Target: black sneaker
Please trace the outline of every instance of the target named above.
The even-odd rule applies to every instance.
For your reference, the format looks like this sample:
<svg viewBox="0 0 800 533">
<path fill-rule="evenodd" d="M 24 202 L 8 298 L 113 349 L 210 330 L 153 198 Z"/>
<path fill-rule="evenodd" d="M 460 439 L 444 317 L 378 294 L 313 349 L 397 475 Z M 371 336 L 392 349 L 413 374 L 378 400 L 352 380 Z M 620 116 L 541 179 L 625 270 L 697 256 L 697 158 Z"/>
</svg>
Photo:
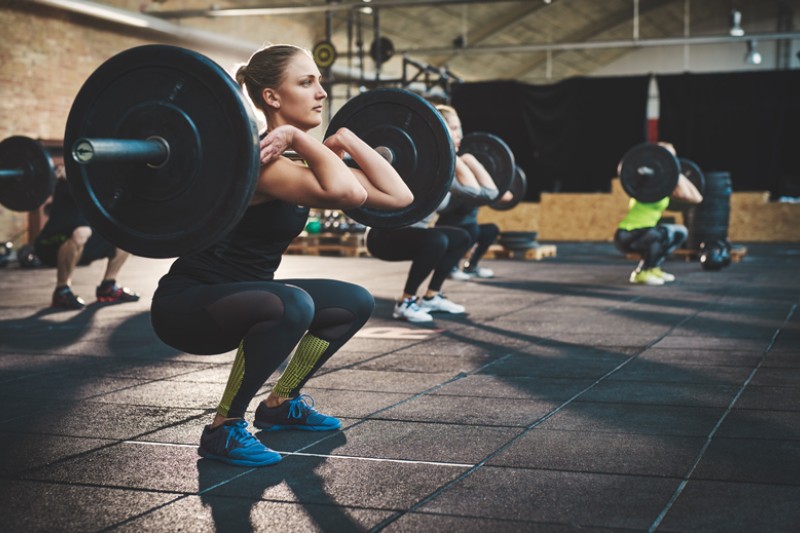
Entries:
<svg viewBox="0 0 800 533">
<path fill-rule="evenodd" d="M 334 417 L 328 416 L 318 412 L 314 408 L 314 399 L 304 394 L 285 402 L 279 407 L 269 408 L 262 401 L 258 406 L 255 413 L 254 426 L 265 431 L 273 431 L 285 429 L 292 429 L 310 431 L 327 431 L 341 428 L 341 421 Z"/>
<path fill-rule="evenodd" d="M 86 304 L 84 300 L 74 294 L 69 286 L 57 287 L 53 293 L 51 306 L 53 307 L 77 310 L 84 308 Z"/>
<path fill-rule="evenodd" d="M 265 446 L 248 431 L 246 421 L 239 419 L 227 421 L 223 424 L 213 429 L 209 425 L 204 428 L 198 450 L 200 456 L 238 466 L 264 466 L 276 463 L 282 459 L 281 455 Z"/>
<path fill-rule="evenodd" d="M 97 301 L 103 303 L 115 303 L 134 302 L 139 300 L 140 296 L 129 289 L 118 285 L 114 282 L 108 283 L 105 282 L 97 287 L 96 292 Z"/>
</svg>

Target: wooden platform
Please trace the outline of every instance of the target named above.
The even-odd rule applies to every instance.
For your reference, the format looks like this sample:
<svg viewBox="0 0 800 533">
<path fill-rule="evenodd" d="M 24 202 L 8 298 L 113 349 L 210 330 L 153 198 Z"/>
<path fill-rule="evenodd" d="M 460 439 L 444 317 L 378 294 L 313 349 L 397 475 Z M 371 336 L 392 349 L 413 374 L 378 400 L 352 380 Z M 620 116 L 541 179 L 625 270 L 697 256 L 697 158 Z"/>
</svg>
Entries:
<svg viewBox="0 0 800 533">
<path fill-rule="evenodd" d="M 686 249 L 681 248 L 675 251 L 672 255 L 678 258 L 683 258 L 686 262 L 691 261 L 698 260 L 701 254 L 700 250 Z M 733 245 L 730 252 L 732 262 L 740 262 L 747 254 L 747 250 L 746 246 L 740 245 Z M 642 257 L 638 254 L 634 253 L 629 253 L 624 256 L 628 259 L 638 261 Z"/>
<path fill-rule="evenodd" d="M 328 255 L 354 257 L 360 257 L 369 255 L 366 248 L 365 239 L 365 234 L 361 233 L 344 233 L 340 234 L 332 233 L 323 233 L 314 235 L 306 234 L 302 234 L 296 237 L 285 253 L 292 255 Z"/>
<path fill-rule="evenodd" d="M 508 249 L 498 244 L 494 244 L 489 247 L 484 257 L 485 259 L 506 259 L 541 260 L 550 257 L 555 257 L 557 252 L 556 245 L 542 245 L 523 251 L 516 251 Z"/>
</svg>

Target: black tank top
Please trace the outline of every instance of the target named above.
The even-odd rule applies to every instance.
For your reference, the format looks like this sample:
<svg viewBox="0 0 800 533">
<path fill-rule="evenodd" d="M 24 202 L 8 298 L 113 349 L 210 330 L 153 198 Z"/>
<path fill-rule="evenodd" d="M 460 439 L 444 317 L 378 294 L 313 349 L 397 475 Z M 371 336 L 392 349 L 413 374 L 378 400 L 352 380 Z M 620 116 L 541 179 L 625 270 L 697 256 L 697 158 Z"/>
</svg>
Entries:
<svg viewBox="0 0 800 533">
<path fill-rule="evenodd" d="M 58 243 L 63 242 L 63 236 L 68 236 L 72 234 L 75 229 L 81 226 L 90 226 L 88 220 L 84 217 L 76 204 L 69 185 L 66 179 L 58 179 L 56 182 L 51 205 L 50 203 L 48 219 L 46 223 L 39 233 L 38 239 L 43 242 L 47 241 L 49 237 L 57 236 L 62 238 Z"/>
<path fill-rule="evenodd" d="M 308 218 L 309 208 L 295 205 L 278 200 L 274 200 L 249 207 L 235 228 L 220 241 L 199 252 L 179 257 L 172 265 L 168 274 L 161 279 L 160 288 L 175 282 L 182 285 L 180 278 L 188 278 L 197 282 L 210 284 L 232 282 L 272 280 L 281 260 L 283 254 L 296 236 L 303 230 Z"/>
</svg>

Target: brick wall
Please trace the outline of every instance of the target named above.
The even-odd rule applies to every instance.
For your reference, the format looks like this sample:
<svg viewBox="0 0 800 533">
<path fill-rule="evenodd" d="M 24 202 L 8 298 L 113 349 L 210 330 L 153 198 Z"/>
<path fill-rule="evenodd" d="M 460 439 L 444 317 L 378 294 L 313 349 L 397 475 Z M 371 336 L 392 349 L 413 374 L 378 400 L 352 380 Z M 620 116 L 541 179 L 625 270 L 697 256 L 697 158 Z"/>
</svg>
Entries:
<svg viewBox="0 0 800 533">
<path fill-rule="evenodd" d="M 163 35 L 142 32 L 57 9 L 29 4 L 22 0 L 0 0 L 0 103 L 0 140 L 15 134 L 42 139 L 62 139 L 67 117 L 74 97 L 87 77 L 104 61 L 113 55 L 131 47 L 152 43 L 176 44 L 191 48 L 207 55 L 232 73 L 235 63 L 247 61 L 247 55 L 209 49 L 174 41 Z M 270 42 L 287 42 L 310 48 L 324 30 L 324 19 L 320 16 L 317 24 L 311 19 L 234 17 L 223 21 L 193 20 L 187 22 L 202 30 L 226 33 L 238 40 L 260 44 Z M 16 246 L 26 243 L 28 214 L 12 212 L 0 205 L 0 240 L 13 240 Z M 131 11 L 137 11 L 142 1 L 117 0 L 115 6 Z"/>
</svg>

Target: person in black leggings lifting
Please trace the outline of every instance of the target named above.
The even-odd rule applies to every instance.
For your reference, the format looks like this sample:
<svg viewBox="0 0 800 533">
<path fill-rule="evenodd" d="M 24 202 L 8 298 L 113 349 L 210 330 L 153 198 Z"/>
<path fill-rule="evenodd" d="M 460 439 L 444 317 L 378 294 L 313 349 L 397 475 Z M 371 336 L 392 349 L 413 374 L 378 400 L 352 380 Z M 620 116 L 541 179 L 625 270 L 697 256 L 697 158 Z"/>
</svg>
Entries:
<svg viewBox="0 0 800 533">
<path fill-rule="evenodd" d="M 458 314 L 466 312 L 464 306 L 457 304 L 446 298 L 442 292 L 443 283 L 471 247 L 474 240 L 464 228 L 439 225 L 430 228 L 435 213 L 408 227 L 385 229 L 370 228 L 367 233 L 366 247 L 372 256 L 388 261 L 412 261 L 401 298 L 396 302 L 392 314 L 393 318 L 416 322 L 429 322 L 433 320 L 430 313 L 443 312 Z M 451 202 L 463 200 L 475 203 L 487 203 L 497 198 L 498 191 L 485 169 L 473 155 L 456 156 L 455 175 L 449 193 L 439 209 L 444 209 Z M 457 151 L 461 138 L 461 125 L 445 120 Z M 420 286 L 430 274 L 430 280 L 421 300 L 417 295 Z"/>
<path fill-rule="evenodd" d="M 34 250 L 43 265 L 56 268 L 56 286 L 52 295 L 51 307 L 78 310 L 84 308 L 86 304 L 83 298 L 73 293 L 71 286 L 73 274 L 78 266 L 88 265 L 99 259 L 108 259 L 102 281 L 95 290 L 97 302 L 104 303 L 121 303 L 138 301 L 140 297 L 129 289 L 117 284 L 116 280 L 121 268 L 129 257 L 129 253 L 116 247 L 94 231 L 76 204 L 65 175 L 63 165 L 59 165 L 56 171 L 57 179 L 49 209 L 48 219 L 34 241 Z"/>
<path fill-rule="evenodd" d="M 670 197 L 678 199 L 690 204 L 698 204 L 702 202 L 702 195 L 691 181 L 684 174 L 679 174 L 677 185 L 670 195 L 655 202 L 640 202 L 634 198 L 630 199 L 628 212 L 618 226 L 613 238 L 614 246 L 623 253 L 637 253 L 641 255 L 641 260 L 629 277 L 630 283 L 656 286 L 675 281 L 675 275 L 661 270 L 661 265 L 668 255 L 682 245 L 688 235 L 687 228 L 681 224 L 668 224 L 660 221 L 664 210 L 668 207 Z M 676 150 L 671 143 L 659 142 L 659 144 L 676 156 Z"/>
<path fill-rule="evenodd" d="M 310 207 L 349 209 L 363 205 L 394 210 L 412 203 L 413 194 L 386 160 L 345 127 L 320 143 L 306 132 L 322 123 L 323 100 L 328 96 L 321 85 L 321 75 L 309 52 L 291 45 L 271 45 L 254 53 L 247 64 L 237 69 L 236 78 L 266 118 L 267 131 L 261 142 L 261 167 L 255 194 L 240 222 L 226 237 L 202 251 L 179 257 L 161 280 L 152 300 L 151 319 L 155 332 L 167 344 L 185 352 L 208 355 L 237 349 L 230 376 L 212 422 L 204 428 L 197 453 L 204 457 L 241 466 L 260 466 L 278 462 L 281 456 L 264 445 L 249 432 L 244 417 L 250 403 L 272 373 L 294 352 L 276 384 L 255 410 L 253 426 L 266 431 L 289 429 L 316 431 L 335 430 L 342 424 L 338 419 L 315 411 L 313 399 L 299 391 L 318 369 L 367 322 L 374 304 L 371 294 L 361 286 L 330 279 L 273 279 L 284 251 L 305 226 Z M 347 152 L 362 170 L 350 170 L 341 159 Z M 291 149 L 304 161 L 296 163 L 281 155 Z"/>
<path fill-rule="evenodd" d="M 500 232 L 499 227 L 494 223 L 479 224 L 477 218 L 481 203 L 476 204 L 472 198 L 455 199 L 440 211 L 436 223 L 436 227 L 445 226 L 460 227 L 470 234 L 473 246 L 468 258 L 460 271 L 457 264 L 449 275 L 452 279 L 461 280 L 468 280 L 474 277 L 481 278 L 490 278 L 495 275 L 491 269 L 480 267 L 478 263 L 490 246 L 497 238 Z M 463 137 L 463 132 L 460 119 L 455 108 L 445 105 L 437 105 L 437 109 L 442 115 L 446 122 L 457 149 Z M 489 190 L 496 189 L 496 185 L 484 167 L 471 154 L 464 154 L 459 157 L 468 161 L 479 186 L 484 187 Z M 502 200 L 511 200 L 513 194 L 507 191 L 503 196 Z M 484 196 L 482 204 L 486 203 Z"/>
</svg>

